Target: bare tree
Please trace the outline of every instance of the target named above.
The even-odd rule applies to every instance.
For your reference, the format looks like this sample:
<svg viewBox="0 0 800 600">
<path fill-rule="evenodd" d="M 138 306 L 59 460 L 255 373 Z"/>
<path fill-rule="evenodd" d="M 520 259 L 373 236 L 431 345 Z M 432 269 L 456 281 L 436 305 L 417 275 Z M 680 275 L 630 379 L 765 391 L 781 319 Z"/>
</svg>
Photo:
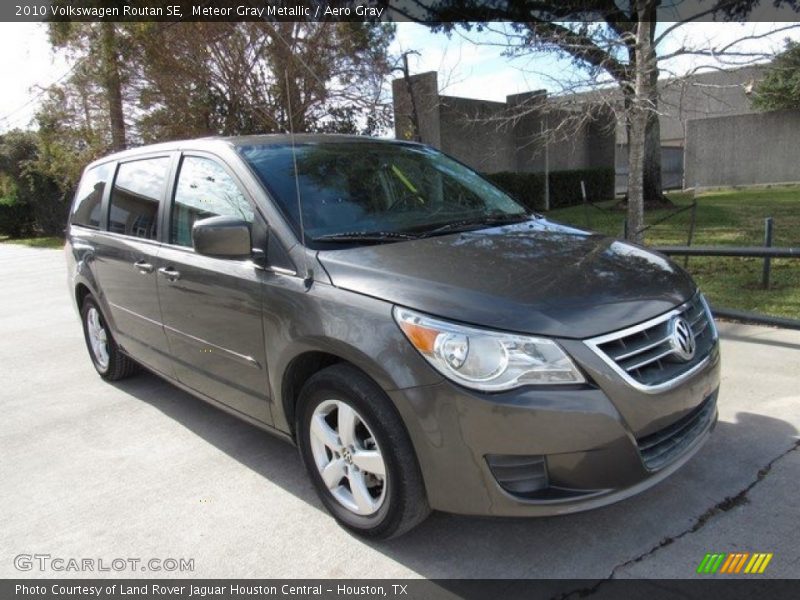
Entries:
<svg viewBox="0 0 800 600">
<path fill-rule="evenodd" d="M 628 239 L 639 243 L 643 242 L 644 220 L 644 177 L 647 148 L 648 124 L 654 114 L 658 118 L 652 106 L 657 80 L 652 75 L 657 69 L 652 37 L 653 33 L 652 23 L 647 20 L 652 11 L 654 0 L 637 0 L 637 21 L 634 47 L 636 68 L 633 93 L 629 101 L 629 123 L 628 149 L 629 171 L 627 217 Z"/>
<path fill-rule="evenodd" d="M 457 31 L 490 30 L 501 40 L 488 42 L 517 63 L 529 59 L 529 65 L 520 68 L 521 74 L 531 74 L 550 82 L 554 91 L 546 104 L 536 100 L 519 105 L 509 114 L 494 118 L 518 121 L 531 111 L 554 113 L 547 136 L 568 136 L 596 115 L 600 107 L 612 112 L 627 132 L 629 156 L 629 187 L 628 191 L 629 237 L 641 242 L 641 229 L 632 222 L 642 223 L 645 205 L 660 207 L 670 202 L 662 194 L 659 77 L 663 67 L 669 70 L 679 57 L 707 57 L 718 64 L 748 64 L 764 60 L 768 54 L 758 49 L 743 49 L 741 44 L 796 27 L 794 23 L 777 25 L 768 33 L 742 35 L 739 39 L 718 45 L 707 39 L 668 50 L 664 49 L 684 25 L 713 19 L 743 20 L 760 4 L 760 0 L 714 0 L 706 5 L 692 4 L 696 12 L 681 15 L 677 21 L 659 25 L 661 0 L 631 0 L 621 3 L 608 0 L 572 0 L 533 2 L 484 3 L 477 0 L 415 0 L 406 18 L 438 22 L 432 27 L 449 32 Z M 570 59 L 576 68 L 570 73 L 560 73 L 555 77 L 530 66 L 543 51 Z M 777 0 L 773 5 L 797 8 L 798 0 Z"/>
</svg>

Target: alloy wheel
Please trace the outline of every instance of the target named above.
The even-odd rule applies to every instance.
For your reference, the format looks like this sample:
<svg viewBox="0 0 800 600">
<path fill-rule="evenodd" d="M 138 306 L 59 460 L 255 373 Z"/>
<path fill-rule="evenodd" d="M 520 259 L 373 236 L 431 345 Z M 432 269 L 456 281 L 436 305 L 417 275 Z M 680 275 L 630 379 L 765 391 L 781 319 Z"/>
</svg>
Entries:
<svg viewBox="0 0 800 600">
<path fill-rule="evenodd" d="M 93 356 L 100 368 L 104 370 L 108 368 L 109 364 L 108 338 L 106 330 L 102 322 L 99 312 L 96 308 L 92 307 L 87 311 L 86 315 L 87 329 L 89 341 Z"/>
<path fill-rule="evenodd" d="M 319 404 L 313 412 L 309 429 L 311 446 L 315 464 L 325 485 L 337 502 L 357 515 L 371 515 L 378 511 L 384 502 L 386 494 L 386 467 L 381 451 L 373 434 L 363 418 L 353 407 L 339 400 L 326 400 Z"/>
</svg>

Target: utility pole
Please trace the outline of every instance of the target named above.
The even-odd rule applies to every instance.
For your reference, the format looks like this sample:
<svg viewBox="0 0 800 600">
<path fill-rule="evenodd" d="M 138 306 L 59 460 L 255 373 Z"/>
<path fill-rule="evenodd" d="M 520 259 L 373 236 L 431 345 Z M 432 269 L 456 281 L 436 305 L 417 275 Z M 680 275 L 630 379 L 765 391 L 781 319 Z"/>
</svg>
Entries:
<svg viewBox="0 0 800 600">
<path fill-rule="evenodd" d="M 413 140 L 417 142 L 422 142 L 419 123 L 419 117 L 415 92 L 411 80 L 408 62 L 408 56 L 412 54 L 419 55 L 419 52 L 412 50 L 402 52 L 402 67 L 401 69 L 410 99 L 411 107 L 411 119 Z"/>
</svg>

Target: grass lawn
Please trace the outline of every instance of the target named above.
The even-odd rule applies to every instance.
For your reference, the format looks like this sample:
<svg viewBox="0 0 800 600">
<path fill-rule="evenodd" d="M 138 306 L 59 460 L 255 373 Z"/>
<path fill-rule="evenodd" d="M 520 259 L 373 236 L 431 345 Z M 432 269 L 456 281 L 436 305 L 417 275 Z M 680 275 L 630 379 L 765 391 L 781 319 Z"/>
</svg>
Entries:
<svg viewBox="0 0 800 600">
<path fill-rule="evenodd" d="M 19 238 L 11 238 L 0 236 L 0 243 L 8 243 L 19 244 L 35 248 L 63 248 L 65 241 L 62 237 L 49 237 L 45 236 L 41 237 Z"/>
<path fill-rule="evenodd" d="M 764 245 L 764 217 L 774 217 L 773 245 L 781 247 L 800 247 L 800 185 L 757 189 L 712 191 L 698 195 L 695 236 L 692 245 L 732 245 L 741 246 Z M 714 305 L 800 319 L 800 259 L 772 259 L 771 290 L 761 290 L 762 259 L 717 257 L 689 257 L 687 267 Z M 578 206 L 550 211 L 548 218 L 616 236 L 621 236 L 625 213 L 619 211 L 608 212 Z M 686 245 L 692 211 L 686 211 L 646 231 L 645 242 L 649 245 Z M 690 205 L 693 199 L 690 194 L 679 193 L 670 195 L 678 207 Z M 650 224 L 669 214 L 671 209 L 646 213 L 646 223 Z M 613 207 L 614 201 L 599 205 L 607 208 Z M 675 257 L 678 264 L 684 264 L 684 257 Z"/>
</svg>

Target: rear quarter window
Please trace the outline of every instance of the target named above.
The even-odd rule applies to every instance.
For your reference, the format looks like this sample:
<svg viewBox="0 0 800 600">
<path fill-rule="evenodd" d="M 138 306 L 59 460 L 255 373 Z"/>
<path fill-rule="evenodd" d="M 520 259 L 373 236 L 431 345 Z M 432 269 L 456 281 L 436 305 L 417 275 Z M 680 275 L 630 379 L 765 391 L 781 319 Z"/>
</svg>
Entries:
<svg viewBox="0 0 800 600">
<path fill-rule="evenodd" d="M 109 179 L 112 167 L 111 162 L 85 170 L 74 200 L 70 218 L 72 224 L 95 229 L 100 229 L 102 220 L 101 207 L 105 187 Z"/>
</svg>

